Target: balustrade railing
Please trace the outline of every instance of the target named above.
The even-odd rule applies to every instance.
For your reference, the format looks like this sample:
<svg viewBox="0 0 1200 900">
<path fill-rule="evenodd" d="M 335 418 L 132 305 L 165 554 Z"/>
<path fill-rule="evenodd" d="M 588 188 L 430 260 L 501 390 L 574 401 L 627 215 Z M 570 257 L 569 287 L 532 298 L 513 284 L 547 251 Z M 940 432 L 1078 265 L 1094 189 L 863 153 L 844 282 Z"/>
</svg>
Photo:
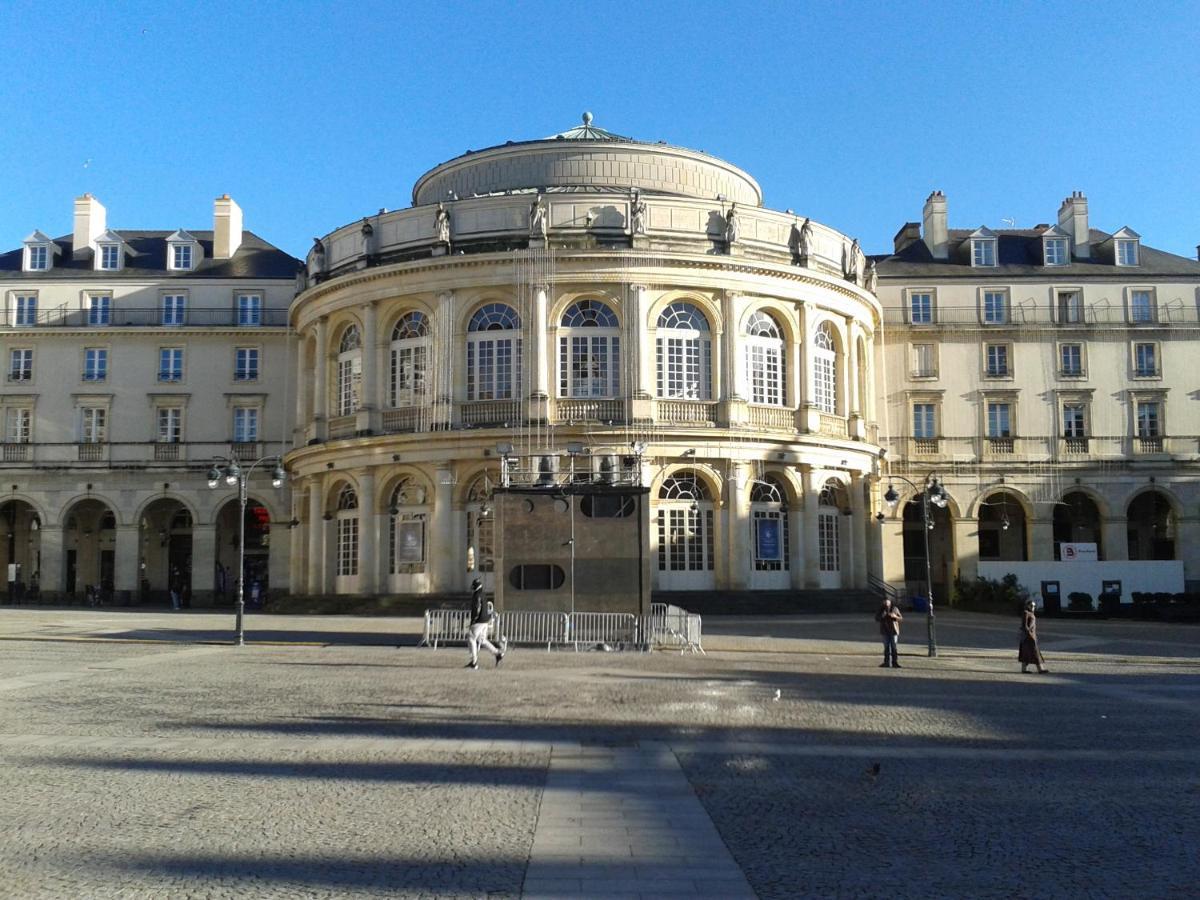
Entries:
<svg viewBox="0 0 1200 900">
<path fill-rule="evenodd" d="M 353 414 L 340 416 L 331 417 L 328 422 L 328 431 L 329 439 L 333 440 L 354 437 L 357 424 L 357 416 Z"/>
<path fill-rule="evenodd" d="M 821 434 L 836 437 L 844 438 L 848 437 L 848 430 L 847 421 L 845 417 L 824 413 L 819 413 L 819 429 Z"/>
<path fill-rule="evenodd" d="M 747 407 L 749 424 L 753 427 L 759 428 L 788 431 L 795 431 L 795 411 L 791 408 L 751 404 Z"/>
<path fill-rule="evenodd" d="M 560 422 L 597 422 L 619 424 L 624 424 L 626 420 L 625 401 L 618 399 L 599 399 L 561 398 L 555 400 L 555 419 Z"/>
<path fill-rule="evenodd" d="M 714 424 L 716 420 L 716 403 L 703 401 L 671 400 L 661 399 L 656 401 L 656 417 L 658 422 L 669 424 L 701 424 L 705 425 Z"/>
</svg>

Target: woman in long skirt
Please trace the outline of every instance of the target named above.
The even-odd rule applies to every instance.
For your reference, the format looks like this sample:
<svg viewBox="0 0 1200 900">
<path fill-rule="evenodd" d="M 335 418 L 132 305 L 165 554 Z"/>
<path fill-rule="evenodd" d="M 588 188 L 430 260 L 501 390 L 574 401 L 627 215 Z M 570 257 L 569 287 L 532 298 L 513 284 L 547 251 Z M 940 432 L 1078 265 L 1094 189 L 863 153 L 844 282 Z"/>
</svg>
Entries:
<svg viewBox="0 0 1200 900">
<path fill-rule="evenodd" d="M 1035 603 L 1032 599 L 1026 602 L 1021 629 L 1021 640 L 1019 648 L 1019 658 L 1022 673 L 1028 672 L 1028 666 L 1032 664 L 1037 666 L 1037 671 L 1044 674 L 1050 671 L 1044 667 L 1044 660 L 1038 647 L 1036 629 Z"/>
</svg>

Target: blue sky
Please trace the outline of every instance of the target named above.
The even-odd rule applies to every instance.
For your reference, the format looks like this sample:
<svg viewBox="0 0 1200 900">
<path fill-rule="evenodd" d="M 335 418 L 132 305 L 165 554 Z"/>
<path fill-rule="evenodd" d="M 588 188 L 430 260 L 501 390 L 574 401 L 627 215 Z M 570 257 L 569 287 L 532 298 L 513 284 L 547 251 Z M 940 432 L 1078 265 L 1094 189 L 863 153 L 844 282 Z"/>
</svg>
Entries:
<svg viewBox="0 0 1200 900">
<path fill-rule="evenodd" d="M 315 236 L 381 208 L 406 208 L 414 180 L 431 167 L 470 148 L 545 136 L 572 127 L 591 109 L 597 125 L 622 134 L 704 150 L 744 168 L 760 182 L 769 207 L 793 209 L 860 238 L 867 252 L 884 252 L 903 221 L 916 220 L 931 189 L 946 192 L 952 228 L 1049 222 L 1072 189 L 1088 194 L 1092 226 L 1111 231 L 1128 224 L 1150 245 L 1192 257 L 1200 240 L 1200 30 L 1195 3 L 625 3 L 441 3 L 6 3 L 0 7 L 0 99 L 6 112 L 0 156 L 7 177 L 0 212 L 0 247 L 13 248 L 35 227 L 57 236 L 71 230 L 72 197 L 89 190 L 105 203 L 112 228 L 211 228 L 211 199 L 227 191 L 244 207 L 246 227 L 299 256 Z"/>
</svg>

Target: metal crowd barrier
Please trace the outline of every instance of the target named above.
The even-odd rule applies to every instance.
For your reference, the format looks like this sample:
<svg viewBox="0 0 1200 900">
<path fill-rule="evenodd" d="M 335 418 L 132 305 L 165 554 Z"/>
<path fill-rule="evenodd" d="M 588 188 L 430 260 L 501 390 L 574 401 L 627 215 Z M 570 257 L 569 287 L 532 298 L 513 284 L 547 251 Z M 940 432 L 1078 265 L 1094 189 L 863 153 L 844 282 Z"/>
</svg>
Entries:
<svg viewBox="0 0 1200 900">
<path fill-rule="evenodd" d="M 688 652 L 703 654 L 701 617 L 676 606 L 664 604 L 652 604 L 651 612 L 644 629 L 646 642 L 652 646 L 678 647 L 681 653 Z"/>
<path fill-rule="evenodd" d="M 440 643 L 453 643 L 466 644 L 471 611 L 459 609 L 426 609 L 424 615 L 424 634 L 419 646 L 428 646 L 436 649 Z"/>
<path fill-rule="evenodd" d="M 570 642 L 577 648 L 582 644 L 634 645 L 638 643 L 638 617 L 632 614 L 589 612 L 575 612 L 569 616 L 570 631 L 569 636 Z"/>
<path fill-rule="evenodd" d="M 545 645 L 548 651 L 553 645 L 567 643 L 570 626 L 568 613 L 528 611 L 507 611 L 500 614 L 498 627 L 500 635 L 511 644 Z"/>
</svg>

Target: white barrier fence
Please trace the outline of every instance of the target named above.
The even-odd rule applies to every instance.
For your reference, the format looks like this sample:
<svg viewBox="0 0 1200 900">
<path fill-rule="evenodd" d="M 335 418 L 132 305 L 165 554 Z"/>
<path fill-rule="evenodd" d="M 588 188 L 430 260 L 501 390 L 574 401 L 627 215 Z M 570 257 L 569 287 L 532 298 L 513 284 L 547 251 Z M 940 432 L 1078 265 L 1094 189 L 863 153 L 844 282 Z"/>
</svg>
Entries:
<svg viewBox="0 0 1200 900">
<path fill-rule="evenodd" d="M 511 644 L 544 645 L 548 651 L 555 646 L 570 646 L 605 645 L 611 648 L 679 647 L 680 652 L 704 653 L 701 643 L 701 617 L 674 606 L 654 604 L 650 615 L 642 617 L 624 613 L 577 612 L 569 613 L 511 610 L 495 615 L 488 636 Z M 435 648 L 442 644 L 466 644 L 471 613 L 462 609 L 428 609 L 424 615 L 424 632 L 420 645 Z"/>
</svg>

